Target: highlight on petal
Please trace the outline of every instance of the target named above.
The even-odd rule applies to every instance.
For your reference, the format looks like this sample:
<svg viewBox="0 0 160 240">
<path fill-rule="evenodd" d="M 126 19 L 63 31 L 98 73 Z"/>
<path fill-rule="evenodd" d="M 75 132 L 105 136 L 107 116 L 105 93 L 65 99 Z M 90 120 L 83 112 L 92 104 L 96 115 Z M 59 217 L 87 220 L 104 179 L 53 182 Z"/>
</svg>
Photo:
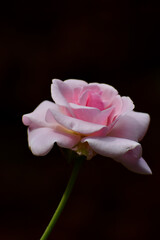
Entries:
<svg viewBox="0 0 160 240">
<path fill-rule="evenodd" d="M 123 116 L 119 118 L 119 119 L 115 125 L 112 130 L 109 134 L 110 136 L 115 137 L 130 139 L 132 140 L 139 141 L 143 138 L 147 131 L 149 124 L 150 120 L 150 116 L 148 114 L 139 112 L 131 111 L 130 112 Z"/>
<path fill-rule="evenodd" d="M 97 153 L 103 156 L 109 157 L 121 163 L 126 166 L 131 170 L 138 173 L 149 174 L 149 170 L 146 166 L 142 169 L 142 164 L 138 164 L 142 155 L 142 149 L 140 144 L 134 141 L 127 139 L 111 137 L 102 137 L 104 138 L 98 137 L 86 137 L 82 139 L 82 142 L 88 142 L 88 143 L 93 150 Z"/>
<path fill-rule="evenodd" d="M 71 148 L 75 146 L 79 141 L 80 140 L 80 136 L 73 134 L 68 133 L 62 130 L 55 129 L 55 130 L 51 128 L 38 128 L 31 130 L 29 127 L 28 131 L 28 135 L 29 147 L 30 147 L 33 154 L 39 156 L 43 156 L 47 154 L 52 148 L 55 142 L 61 147 L 67 148 Z"/>
</svg>

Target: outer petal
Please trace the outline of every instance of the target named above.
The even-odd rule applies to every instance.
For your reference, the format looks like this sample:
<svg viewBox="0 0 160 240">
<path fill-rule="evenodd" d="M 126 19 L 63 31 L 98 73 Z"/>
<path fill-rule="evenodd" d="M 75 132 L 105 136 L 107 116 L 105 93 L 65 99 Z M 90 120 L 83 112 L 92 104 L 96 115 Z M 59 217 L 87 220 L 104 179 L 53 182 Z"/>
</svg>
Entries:
<svg viewBox="0 0 160 240">
<path fill-rule="evenodd" d="M 29 126 L 33 128 L 45 126 L 47 126 L 47 122 L 45 121 L 46 113 L 49 108 L 56 109 L 57 109 L 56 105 L 52 102 L 48 101 L 44 101 L 31 113 L 23 115 L 22 120 L 24 125 Z M 52 121 L 55 122 L 55 120 Z"/>
<path fill-rule="evenodd" d="M 150 120 L 150 116 L 148 114 L 139 112 L 131 111 L 119 119 L 112 130 L 109 135 L 113 137 L 116 137 L 129 139 L 137 141 L 140 141 L 144 136 L 145 135 L 149 125 Z"/>
<path fill-rule="evenodd" d="M 51 108 L 50 110 L 54 117 L 57 122 L 64 127 L 75 132 L 79 133 L 83 135 L 88 135 L 101 130 L 104 129 L 105 132 L 108 128 L 106 126 L 98 124 L 88 122 L 78 119 L 68 116 L 64 115 L 61 113 L 57 111 L 53 111 Z"/>
<path fill-rule="evenodd" d="M 138 143 L 134 141 L 126 139 L 111 137 L 102 137 L 104 138 L 97 137 L 89 138 L 91 137 L 87 137 L 82 140 L 82 142 L 88 142 L 88 143 L 93 150 L 97 153 L 104 156 L 112 158 L 117 161 L 128 167 L 129 169 L 138 173 L 149 174 L 151 173 L 150 169 L 146 167 L 148 165 L 146 164 L 140 164 L 140 160 L 142 153 L 141 145 Z"/>
<path fill-rule="evenodd" d="M 71 148 L 73 147 L 79 142 L 80 138 L 78 135 L 70 134 L 64 131 L 56 130 L 58 129 L 55 130 L 51 128 L 39 128 L 31 130 L 30 131 L 30 127 L 28 130 L 28 139 L 29 145 L 33 154 L 36 155 L 43 156 L 47 154 L 52 148 L 55 142 L 61 147 L 67 148 Z"/>
<path fill-rule="evenodd" d="M 135 162 L 131 160 L 130 162 L 129 159 L 127 161 L 123 161 L 121 162 L 125 167 L 134 172 L 142 174 L 152 174 L 152 172 L 145 160 L 142 157 L 138 159 L 139 160 Z"/>
<path fill-rule="evenodd" d="M 112 137 L 102 137 L 104 138 L 98 137 L 87 137 L 83 139 L 82 142 L 86 142 L 87 141 L 89 145 L 93 148 L 95 152 L 101 155 L 115 159 L 116 161 L 127 152 L 130 150 L 134 149 L 138 146 L 140 146 L 140 144 L 134 141 L 128 140 L 129 139 L 124 139 Z"/>
</svg>

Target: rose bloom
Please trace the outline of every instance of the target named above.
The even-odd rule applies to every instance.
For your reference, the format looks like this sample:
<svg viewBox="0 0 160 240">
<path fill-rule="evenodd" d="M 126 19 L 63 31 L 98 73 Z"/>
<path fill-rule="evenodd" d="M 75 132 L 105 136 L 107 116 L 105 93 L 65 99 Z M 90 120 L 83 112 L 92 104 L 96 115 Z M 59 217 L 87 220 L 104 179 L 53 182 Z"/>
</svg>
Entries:
<svg viewBox="0 0 160 240">
<path fill-rule="evenodd" d="M 106 84 L 92 83 L 88 84 L 87 82 L 81 80 L 71 79 L 63 81 L 56 79 L 54 79 L 51 86 L 51 94 L 54 102 L 48 101 L 44 101 L 31 113 L 24 115 L 22 119 L 23 123 L 28 127 L 28 139 L 29 145 L 33 154 L 42 156 L 47 154 L 52 148 L 55 142 L 61 147 L 70 149 L 75 151 L 80 155 L 85 155 L 89 161 L 94 155 L 99 154 L 113 159 L 119 162 L 132 171 L 144 174 L 151 174 L 150 168 L 142 157 L 142 148 L 139 142 L 144 136 L 148 128 L 150 120 L 149 114 L 133 111 L 134 105 L 132 101 L 129 97 L 121 97 L 118 93 L 116 89 L 111 86 Z"/>
</svg>

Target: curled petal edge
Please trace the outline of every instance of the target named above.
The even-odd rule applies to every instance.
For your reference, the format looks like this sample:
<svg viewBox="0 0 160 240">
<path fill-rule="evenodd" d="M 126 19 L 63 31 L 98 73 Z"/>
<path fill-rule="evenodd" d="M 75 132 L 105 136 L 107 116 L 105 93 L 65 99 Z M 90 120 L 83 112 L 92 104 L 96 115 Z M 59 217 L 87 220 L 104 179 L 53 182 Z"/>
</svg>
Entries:
<svg viewBox="0 0 160 240">
<path fill-rule="evenodd" d="M 152 173 L 149 167 L 142 157 L 142 150 L 141 145 L 137 142 L 127 139 L 111 137 L 102 137 L 104 138 L 96 137 L 86 137 L 82 139 L 82 142 L 88 142 L 89 146 L 97 153 L 103 156 L 108 157 L 109 157 L 122 164 L 130 170 L 137 173 L 146 174 L 150 174 Z"/>
<path fill-rule="evenodd" d="M 51 150 L 55 143 L 57 143 L 58 146 L 71 149 L 80 141 L 80 136 L 76 135 L 60 130 L 48 128 L 42 127 L 44 128 L 38 128 L 31 130 L 32 129 L 28 128 L 28 138 L 29 146 L 33 154 L 37 156 L 43 156 L 45 155 Z"/>
</svg>

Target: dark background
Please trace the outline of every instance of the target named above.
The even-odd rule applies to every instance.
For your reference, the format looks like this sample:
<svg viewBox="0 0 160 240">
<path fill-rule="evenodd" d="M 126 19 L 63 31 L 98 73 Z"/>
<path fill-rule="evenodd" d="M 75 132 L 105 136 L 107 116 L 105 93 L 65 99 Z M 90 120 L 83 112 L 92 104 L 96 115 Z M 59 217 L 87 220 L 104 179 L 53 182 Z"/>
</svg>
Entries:
<svg viewBox="0 0 160 240">
<path fill-rule="evenodd" d="M 136 106 L 135 110 L 149 113 L 151 117 L 151 123 L 148 133 L 142 142 L 143 148 L 143 155 L 153 172 L 153 176 L 144 176 L 132 173 L 119 164 L 110 159 L 101 156 L 97 156 L 84 164 L 71 197 L 62 215 L 49 239 L 66 240 L 96 239 L 119 240 L 159 239 L 160 213 L 160 176 L 159 141 L 160 71 L 160 7 L 156 1 L 113 1 L 103 0 L 91 1 L 87 0 L 75 1 L 24 1 L 5 2 L 0 8 L 0 128 L 0 240 L 35 240 L 40 238 L 58 203 L 64 190 L 73 166 L 68 165 L 57 146 L 45 157 L 34 157 L 28 148 L 26 128 L 21 121 L 22 114 L 32 111 L 42 101 L 46 99 L 51 100 L 50 91 L 51 79 L 56 78 L 64 80 L 70 78 L 84 79 L 89 82 L 104 82 L 112 85 L 119 90 L 121 95 L 130 96 Z"/>
</svg>

